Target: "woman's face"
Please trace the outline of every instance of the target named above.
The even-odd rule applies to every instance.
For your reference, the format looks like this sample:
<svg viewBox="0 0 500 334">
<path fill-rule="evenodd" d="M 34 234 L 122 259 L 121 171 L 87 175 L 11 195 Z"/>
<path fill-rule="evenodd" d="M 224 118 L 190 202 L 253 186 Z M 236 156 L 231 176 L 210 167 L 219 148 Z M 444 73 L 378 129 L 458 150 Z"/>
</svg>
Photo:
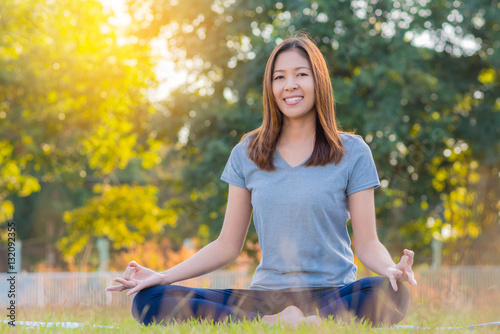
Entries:
<svg viewBox="0 0 500 334">
<path fill-rule="evenodd" d="M 315 112 L 314 108 L 315 102 L 315 92 L 313 75 L 311 66 L 306 58 L 298 50 L 290 50 L 279 54 L 275 61 L 274 68 L 272 75 L 272 87 L 273 95 L 281 112 L 286 117 L 292 119 L 297 119 L 303 117 L 311 112 Z"/>
</svg>

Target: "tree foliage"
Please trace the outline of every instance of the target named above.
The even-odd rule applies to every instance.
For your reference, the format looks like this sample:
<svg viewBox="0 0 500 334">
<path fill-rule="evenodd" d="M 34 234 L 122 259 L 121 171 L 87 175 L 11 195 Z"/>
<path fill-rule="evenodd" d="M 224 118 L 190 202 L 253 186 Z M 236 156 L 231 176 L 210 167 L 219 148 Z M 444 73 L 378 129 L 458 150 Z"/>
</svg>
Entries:
<svg viewBox="0 0 500 334">
<path fill-rule="evenodd" d="M 5 0 L 0 6 L 0 223 L 17 216 L 20 239 L 41 238 L 49 249 L 56 242 L 68 258 L 74 257 L 96 237 L 108 237 L 116 247 L 132 247 L 153 233 L 168 236 L 175 251 L 186 237 L 197 236 L 204 243 L 218 236 L 225 212 L 227 185 L 218 179 L 232 148 L 243 134 L 259 126 L 262 118 L 262 80 L 265 63 L 274 46 L 291 32 L 303 29 L 315 39 L 329 66 L 336 101 L 337 115 L 343 128 L 363 136 L 372 149 L 382 183 L 376 194 L 379 236 L 395 255 L 404 247 L 414 247 L 419 261 L 430 261 L 432 239 L 444 240 L 447 264 L 497 263 L 500 201 L 500 99 L 498 95 L 500 76 L 500 6 L 498 0 L 391 1 L 387 0 L 332 1 L 318 0 L 271 1 L 215 0 L 127 0 L 132 21 L 125 33 L 118 30 L 110 21 L 111 13 L 96 0 L 28 1 Z M 189 74 L 187 79 L 163 101 L 152 103 L 147 91 L 156 86 L 151 42 L 161 41 L 167 47 L 169 59 Z M 247 240 L 258 241 L 253 226 Z"/>
<path fill-rule="evenodd" d="M 116 249 L 123 247 L 132 247 L 140 243 L 144 243 L 147 237 L 160 232 L 165 224 L 175 224 L 175 216 L 168 209 L 160 208 L 157 204 L 157 188 L 153 186 L 113 186 L 107 185 L 103 186 L 99 184 L 94 187 L 94 192 L 99 195 L 91 198 L 81 207 L 64 213 L 64 221 L 69 224 L 69 235 L 63 238 L 58 245 L 65 255 L 72 257 L 83 250 L 88 243 L 90 238 L 108 238 Z"/>
<path fill-rule="evenodd" d="M 2 35 L 0 39 L 0 184 L 0 222 L 12 219 L 14 212 L 12 202 L 20 202 L 18 198 L 40 191 L 44 196 L 36 197 L 38 204 L 52 205 L 54 214 L 18 220 L 19 238 L 24 240 L 36 237 L 45 239 L 49 248 L 64 234 L 63 211 L 83 204 L 86 196 L 96 196 L 87 201 L 88 206 L 67 213 L 68 234 L 61 243 L 63 252 L 70 256 L 81 249 L 83 241 L 92 239 L 93 235 L 109 237 L 116 245 L 126 245 L 145 237 L 147 232 L 157 231 L 167 221 L 155 202 L 157 189 L 149 187 L 118 185 L 104 191 L 91 193 L 92 185 L 142 182 L 147 171 L 161 163 L 160 152 L 164 147 L 147 128 L 154 112 L 146 93 L 155 85 L 154 62 L 149 45 L 119 34 L 111 22 L 111 13 L 96 0 L 24 1 L 6 0 L 0 4 Z M 137 199 L 145 202 L 142 211 L 133 211 Z M 45 228 L 27 228 L 26 224 L 42 224 Z M 126 175 L 139 163 L 139 173 Z M 121 201 L 129 210 L 114 204 Z M 102 203 L 108 203 L 110 207 L 103 211 Z M 127 223 L 136 229 L 124 230 Z M 87 190 L 82 198 L 82 188 Z"/>
<path fill-rule="evenodd" d="M 330 69 L 339 119 L 343 127 L 361 134 L 372 148 L 382 182 L 376 197 L 380 236 L 389 247 L 398 254 L 404 246 L 415 248 L 421 260 L 430 260 L 430 243 L 432 239 L 455 240 L 459 243 L 471 243 L 490 230 L 498 236 L 499 160 L 500 146 L 498 83 L 499 74 L 500 6 L 498 0 L 466 1 L 315 1 L 301 0 L 281 2 L 269 1 L 153 1 L 129 0 L 129 10 L 137 21 L 131 32 L 146 40 L 159 38 L 165 42 L 173 61 L 193 74 L 193 80 L 180 88 L 164 102 L 166 120 L 156 125 L 161 138 L 175 141 L 180 133 L 181 144 L 176 154 L 186 163 L 182 179 L 184 195 L 180 193 L 180 212 L 199 228 L 199 235 L 214 238 L 220 230 L 224 211 L 226 186 L 218 179 L 232 147 L 242 135 L 258 126 L 261 119 L 261 94 L 264 65 L 272 49 L 291 31 L 304 30 L 314 38 L 325 57 Z M 458 249 L 450 242 L 448 263 L 492 262 L 498 246 Z M 256 241 L 255 232 L 248 237 Z"/>
</svg>

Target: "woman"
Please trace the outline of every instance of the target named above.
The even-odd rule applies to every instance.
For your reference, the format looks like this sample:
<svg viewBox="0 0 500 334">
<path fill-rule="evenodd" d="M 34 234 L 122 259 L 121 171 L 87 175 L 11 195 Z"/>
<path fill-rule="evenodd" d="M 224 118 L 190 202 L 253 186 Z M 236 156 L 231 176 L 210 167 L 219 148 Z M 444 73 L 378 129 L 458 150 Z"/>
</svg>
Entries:
<svg viewBox="0 0 500 334">
<path fill-rule="evenodd" d="M 123 278 L 114 278 L 121 285 L 108 287 L 106 291 L 122 291 L 129 288 L 127 295 L 136 294 L 132 309 L 135 319 L 145 324 L 187 319 L 193 317 L 218 321 L 257 318 L 266 323 L 284 322 L 293 326 L 301 322 L 318 323 L 329 316 L 338 317 L 348 313 L 375 323 L 395 324 L 404 317 L 409 303 L 409 292 L 403 281 L 416 285 L 412 270 L 413 252 L 405 249 L 400 262 L 395 265 L 385 247 L 378 241 L 375 222 L 374 189 L 380 185 L 370 149 L 360 136 L 339 131 L 335 117 L 333 93 L 325 60 L 314 42 L 303 34 L 285 40 L 274 49 L 266 66 L 263 88 L 264 116 L 262 126 L 246 135 L 232 151 L 221 178 L 229 184 L 228 202 L 222 230 L 218 238 L 184 262 L 164 272 L 157 273 L 132 261 L 127 268 Z M 169 284 L 208 273 L 233 261 L 241 252 L 250 222 L 252 212 L 262 251 L 262 258 L 248 289 L 206 289 L 175 286 Z M 356 280 L 356 268 L 346 224 L 350 217 L 356 254 L 362 263 L 381 276 Z"/>
</svg>

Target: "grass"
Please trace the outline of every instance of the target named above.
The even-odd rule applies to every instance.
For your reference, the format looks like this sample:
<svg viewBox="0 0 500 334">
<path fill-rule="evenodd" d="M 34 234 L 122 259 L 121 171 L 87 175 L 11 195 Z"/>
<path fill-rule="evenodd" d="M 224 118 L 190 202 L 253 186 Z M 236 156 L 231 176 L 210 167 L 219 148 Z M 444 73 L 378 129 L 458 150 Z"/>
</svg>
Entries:
<svg viewBox="0 0 500 334">
<path fill-rule="evenodd" d="M 286 333 L 290 332 L 306 334 L 317 333 L 432 333 L 470 333 L 469 329 L 457 330 L 436 329 L 436 327 L 458 327 L 490 322 L 500 321 L 500 312 L 496 306 L 483 306 L 478 308 L 450 305 L 446 307 L 429 304 L 413 304 L 406 317 L 399 325 L 412 325 L 432 328 L 427 330 L 419 329 L 400 329 L 396 331 L 390 328 L 374 330 L 368 324 L 352 323 L 341 323 L 330 320 L 326 320 L 319 328 L 304 324 L 293 329 L 287 326 L 272 327 L 255 321 L 224 324 L 216 324 L 200 321 L 191 321 L 170 325 L 166 327 L 158 325 L 147 327 L 139 325 L 132 317 L 128 308 L 111 309 L 107 308 L 42 309 L 17 310 L 17 321 L 64 322 L 80 322 L 86 324 L 84 328 L 75 329 L 55 328 L 37 328 L 35 332 L 46 333 L 168 333 L 196 334 L 215 333 L 229 333 L 233 334 L 246 333 Z M 18 326 L 14 328 L 0 324 L 0 333 L 32 333 L 33 328 Z M 485 327 L 477 329 L 474 333 L 500 333 L 500 327 Z M 92 325 L 112 326 L 120 327 L 111 329 L 107 328 L 92 327 Z"/>
</svg>

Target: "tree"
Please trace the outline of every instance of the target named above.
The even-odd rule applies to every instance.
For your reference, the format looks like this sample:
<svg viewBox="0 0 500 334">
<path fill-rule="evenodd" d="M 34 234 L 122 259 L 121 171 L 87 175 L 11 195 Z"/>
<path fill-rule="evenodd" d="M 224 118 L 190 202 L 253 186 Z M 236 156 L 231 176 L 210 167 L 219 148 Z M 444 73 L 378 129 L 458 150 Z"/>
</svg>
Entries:
<svg viewBox="0 0 500 334">
<path fill-rule="evenodd" d="M 446 237 L 448 225 L 462 232 L 458 234 L 472 241 L 493 226 L 498 236 L 498 209 L 494 199 L 499 196 L 498 159 L 500 149 L 498 140 L 499 102 L 494 93 L 498 85 L 499 5 L 497 0 L 487 0 L 471 3 L 463 1 L 416 2 L 412 1 L 289 1 L 285 2 L 263 1 L 256 3 L 244 1 L 157 1 L 130 0 L 127 5 L 136 20 L 131 33 L 147 40 L 159 38 L 165 41 L 173 61 L 192 74 L 192 78 L 165 101 L 165 121 L 157 123 L 158 136 L 170 142 L 179 141 L 177 155 L 185 164 L 177 201 L 180 217 L 198 228 L 198 235 L 210 240 L 220 231 L 224 210 L 226 185 L 218 180 L 231 148 L 243 134 L 258 126 L 261 112 L 261 83 L 265 62 L 272 49 L 291 31 L 303 29 L 313 36 L 330 67 L 340 121 L 344 128 L 361 134 L 372 148 L 382 182 L 376 197 L 381 239 L 397 254 L 404 247 L 416 248 L 419 260 L 429 260 L 431 254 L 429 245 L 432 239 Z M 465 181 L 483 202 L 482 213 L 466 224 L 447 214 L 455 192 L 459 192 Z M 485 194 L 479 185 L 486 180 L 493 185 Z M 466 168 L 449 179 L 443 177 L 455 169 Z M 418 46 L 422 36 L 428 36 L 428 47 Z M 477 230 L 477 234 L 466 233 L 471 223 Z M 256 241 L 255 233 L 250 233 L 249 238 Z M 479 261 L 476 255 L 468 261 Z M 450 258 L 449 263 L 461 262 Z M 450 250 L 457 249 L 450 243 Z M 499 261 L 490 257 L 487 261 Z"/>
<path fill-rule="evenodd" d="M 136 39 L 129 39 L 119 34 L 110 22 L 111 13 L 103 8 L 99 1 L 17 1 L 7 0 L 0 4 L 2 35 L 0 39 L 0 201 L 0 223 L 25 213 L 20 211 L 14 212 L 13 202 L 22 207 L 23 200 L 18 198 L 40 191 L 41 196 L 32 196 L 42 213 L 18 220 L 19 239 L 42 238 L 48 250 L 49 266 L 54 265 L 55 257 L 54 243 L 65 234 L 63 212 L 83 204 L 88 197 L 98 195 L 86 202 L 99 203 L 109 200 L 109 196 L 122 196 L 122 201 L 143 198 L 152 210 L 159 210 L 153 204 L 157 191 L 153 186 L 143 187 L 139 184 L 129 187 L 120 183 L 143 183 L 150 170 L 161 163 L 161 151 L 166 148 L 147 128 L 154 112 L 146 92 L 156 84 L 153 70 L 154 60 L 150 53 L 150 46 Z M 112 221 L 102 221 L 101 226 L 79 224 L 91 208 L 86 207 L 67 214 L 69 223 L 75 221 L 62 243 L 67 256 L 80 249 L 82 240 L 92 240 L 91 236 L 99 232 L 88 227 L 113 229 Z M 130 240 L 136 240 L 147 231 L 157 231 L 159 224 L 168 222 L 163 218 L 153 222 L 147 214 L 143 219 L 130 223 L 139 229 L 129 231 Z M 92 193 L 95 184 L 105 184 L 100 188 L 112 190 Z M 104 233 L 117 243 L 128 244 L 124 239 L 118 239 L 110 233 Z M 133 212 L 129 210 L 130 219 L 135 219 Z M 108 212 L 115 218 L 119 213 Z"/>
</svg>

